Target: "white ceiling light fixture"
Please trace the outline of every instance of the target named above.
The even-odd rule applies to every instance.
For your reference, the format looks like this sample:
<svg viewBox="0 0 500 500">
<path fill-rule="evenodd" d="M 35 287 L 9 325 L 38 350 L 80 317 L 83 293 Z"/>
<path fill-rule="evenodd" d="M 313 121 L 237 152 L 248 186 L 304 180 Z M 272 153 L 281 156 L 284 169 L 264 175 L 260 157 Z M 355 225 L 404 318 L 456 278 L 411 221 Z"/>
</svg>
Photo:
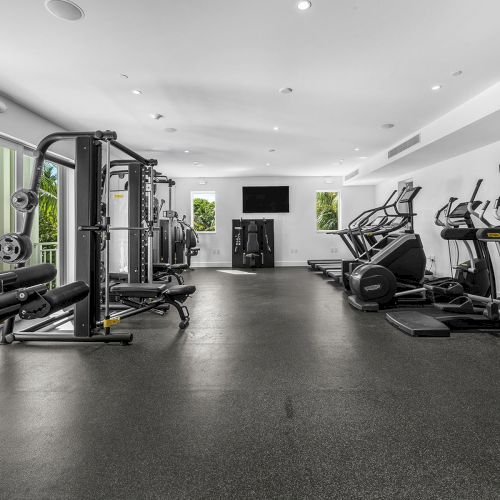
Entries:
<svg viewBox="0 0 500 500">
<path fill-rule="evenodd" d="M 158 113 L 152 113 L 154 114 L 150 114 L 150 117 L 155 120 L 161 120 L 159 119 L 163 118 L 163 115 Z"/>
<path fill-rule="evenodd" d="M 169 127 L 164 130 L 169 133 L 173 133 L 177 132 L 177 129 L 172 127 Z"/>
<path fill-rule="evenodd" d="M 396 126 L 392 123 L 386 123 L 381 125 L 381 128 L 386 129 L 391 129 L 395 127 Z"/>
<path fill-rule="evenodd" d="M 193 162 L 194 167 L 195 166 L 199 166 L 201 164 L 198 162 Z"/>
<path fill-rule="evenodd" d="M 78 21 L 84 18 L 84 13 L 83 9 L 73 2 L 69 0 L 46 0 L 45 5 L 46 9 L 54 16 L 62 20 L 73 21 Z"/>
<path fill-rule="evenodd" d="M 279 93 L 284 94 L 291 94 L 293 91 L 293 89 L 289 87 L 284 87 L 279 89 Z"/>
<path fill-rule="evenodd" d="M 312 5 L 311 1 L 307 0 L 302 0 L 297 3 L 297 8 L 302 11 L 308 10 Z"/>
<path fill-rule="evenodd" d="M 126 74 L 120 74 L 121 77 L 125 79 L 127 79 L 130 77 Z"/>
<path fill-rule="evenodd" d="M 453 71 L 452 76 L 455 77 L 459 76 L 463 74 L 463 71 L 462 70 L 458 70 L 454 72 Z"/>
<path fill-rule="evenodd" d="M 368 159 L 368 157 L 366 156 L 360 156 L 359 159 L 364 160 Z"/>
<path fill-rule="evenodd" d="M 185 155 L 186 154 L 189 154 L 191 152 L 188 150 L 184 150 Z"/>
<path fill-rule="evenodd" d="M 434 85 L 431 88 L 432 91 L 438 91 L 442 89 L 442 85 L 438 84 Z"/>
<path fill-rule="evenodd" d="M 357 152 L 361 150 L 360 149 L 359 147 L 355 147 L 357 148 L 353 148 L 355 149 L 353 150 Z"/>
<path fill-rule="evenodd" d="M 138 89 L 135 89 L 131 91 L 134 95 L 142 95 L 143 93 L 142 91 Z"/>
<path fill-rule="evenodd" d="M 0 101 L 0 114 L 3 113 L 5 113 L 8 109 L 8 108 L 7 104 L 2 101 Z"/>
<path fill-rule="evenodd" d="M 270 163 L 266 163 L 266 167 L 270 167 L 272 165 Z"/>
<path fill-rule="evenodd" d="M 274 126 L 273 129 L 275 132 L 279 131 L 279 126 Z"/>
<path fill-rule="evenodd" d="M 268 151 L 271 153 L 273 153 L 277 150 L 273 149 L 270 149 Z"/>
</svg>

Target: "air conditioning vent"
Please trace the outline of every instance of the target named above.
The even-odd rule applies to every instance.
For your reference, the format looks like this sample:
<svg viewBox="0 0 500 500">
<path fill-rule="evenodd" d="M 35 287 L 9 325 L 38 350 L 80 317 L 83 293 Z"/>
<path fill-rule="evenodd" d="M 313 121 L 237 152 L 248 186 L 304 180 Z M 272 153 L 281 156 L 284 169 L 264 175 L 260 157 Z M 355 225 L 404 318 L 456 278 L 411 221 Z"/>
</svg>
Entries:
<svg viewBox="0 0 500 500">
<path fill-rule="evenodd" d="M 420 143 L 421 142 L 421 138 L 420 134 L 417 134 L 417 135 L 411 138 L 392 149 L 388 151 L 388 157 L 389 159 L 397 155 L 415 145 Z"/>
<path fill-rule="evenodd" d="M 347 181 L 355 177 L 359 174 L 359 169 L 357 169 L 352 172 L 348 174 L 344 177 L 344 180 Z"/>
</svg>

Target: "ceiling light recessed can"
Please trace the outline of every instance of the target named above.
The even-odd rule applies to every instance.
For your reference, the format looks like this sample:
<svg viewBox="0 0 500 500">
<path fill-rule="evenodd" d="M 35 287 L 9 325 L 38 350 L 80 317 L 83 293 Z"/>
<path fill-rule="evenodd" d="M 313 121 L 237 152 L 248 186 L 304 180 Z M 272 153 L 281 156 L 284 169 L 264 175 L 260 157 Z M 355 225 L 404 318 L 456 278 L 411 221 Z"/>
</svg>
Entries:
<svg viewBox="0 0 500 500">
<path fill-rule="evenodd" d="M 3 113 L 5 113 L 8 109 L 8 108 L 7 104 L 2 101 L 0 101 L 0 114 Z"/>
<path fill-rule="evenodd" d="M 284 94 L 291 94 L 293 91 L 293 89 L 289 87 L 284 87 L 279 89 L 279 93 Z"/>
<path fill-rule="evenodd" d="M 186 154 L 189 154 L 191 152 L 188 150 L 184 150 L 185 155 Z"/>
<path fill-rule="evenodd" d="M 133 91 L 132 89 L 132 93 L 135 95 L 142 95 L 143 93 L 142 91 L 138 89 L 134 89 Z"/>
<path fill-rule="evenodd" d="M 126 74 L 120 74 L 121 77 L 127 79 L 130 77 Z"/>
<path fill-rule="evenodd" d="M 453 71 L 452 76 L 456 77 L 462 75 L 463 73 L 463 71 L 462 70 L 458 70 L 454 72 Z"/>
<path fill-rule="evenodd" d="M 302 11 L 307 10 L 312 6 L 312 5 L 311 1 L 307 0 L 302 0 L 297 3 L 297 8 Z"/>
<path fill-rule="evenodd" d="M 76 21 L 80 20 L 84 17 L 84 13 L 83 9 L 73 2 L 69 0 L 45 0 L 45 7 L 51 14 L 60 19 L 70 21 Z"/>
<path fill-rule="evenodd" d="M 434 85 L 431 88 L 432 91 L 439 91 L 442 87 L 442 85 L 438 84 Z"/>
<path fill-rule="evenodd" d="M 355 147 L 357 148 L 353 148 L 355 149 L 353 150 L 357 152 L 361 150 L 360 149 L 359 147 Z"/>
<path fill-rule="evenodd" d="M 159 119 L 163 118 L 163 115 L 158 113 L 152 113 L 154 114 L 150 114 L 150 117 L 155 120 L 161 120 Z"/>
<path fill-rule="evenodd" d="M 177 129 L 172 127 L 169 127 L 164 130 L 169 133 L 173 133 L 177 132 Z"/>
<path fill-rule="evenodd" d="M 195 166 L 199 166 L 201 164 L 198 162 L 193 162 L 194 167 Z"/>
<path fill-rule="evenodd" d="M 270 167 L 272 165 L 270 163 L 266 163 L 266 167 Z"/>
<path fill-rule="evenodd" d="M 385 129 L 389 129 L 394 128 L 395 125 L 392 123 L 386 123 L 381 125 L 381 128 Z"/>
<path fill-rule="evenodd" d="M 278 130 L 279 132 L 279 126 L 275 126 L 274 125 L 273 130 L 277 132 Z"/>
<path fill-rule="evenodd" d="M 271 153 L 275 152 L 277 150 L 273 149 L 269 149 L 268 151 Z"/>
<path fill-rule="evenodd" d="M 364 160 L 368 158 L 367 156 L 360 156 L 359 159 Z"/>
</svg>

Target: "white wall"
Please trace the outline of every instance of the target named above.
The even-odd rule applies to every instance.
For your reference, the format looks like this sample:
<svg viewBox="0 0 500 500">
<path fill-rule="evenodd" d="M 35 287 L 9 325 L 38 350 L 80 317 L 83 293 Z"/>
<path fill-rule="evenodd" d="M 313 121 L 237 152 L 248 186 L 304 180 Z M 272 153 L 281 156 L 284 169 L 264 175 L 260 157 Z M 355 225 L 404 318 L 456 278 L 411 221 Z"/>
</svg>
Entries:
<svg viewBox="0 0 500 500">
<path fill-rule="evenodd" d="M 326 184 L 324 177 L 255 177 L 253 178 L 205 178 L 206 184 L 201 186 L 197 178 L 177 178 L 174 196 L 174 209 L 181 215 L 186 214 L 189 220 L 191 216 L 190 202 L 192 191 L 216 191 L 216 204 L 217 230 L 215 234 L 200 234 L 201 251 L 193 261 L 193 266 L 231 266 L 232 252 L 232 219 L 252 218 L 252 214 L 242 214 L 242 186 L 285 185 L 290 186 L 290 213 L 255 214 L 256 219 L 264 217 L 275 220 L 275 262 L 277 266 L 304 265 L 309 258 L 338 258 L 350 256 L 339 237 L 317 232 L 315 222 L 315 194 L 317 190 L 341 190 L 341 224 L 351 219 L 359 212 L 374 205 L 375 191 L 373 186 L 342 187 L 342 177 L 331 177 L 332 184 Z M 167 199 L 168 188 L 160 185 L 157 197 Z"/>
<path fill-rule="evenodd" d="M 415 220 L 415 229 L 421 236 L 427 257 L 435 256 L 436 262 L 436 274 L 441 276 L 450 275 L 447 243 L 440 236 L 440 228 L 434 225 L 434 216 L 437 210 L 446 203 L 451 196 L 456 197 L 461 201 L 469 200 L 477 180 L 482 177 L 485 181 L 476 199 L 484 201 L 488 199 L 494 202 L 500 195 L 500 177 L 499 173 L 500 153 L 500 141 L 484 147 L 436 164 L 392 180 L 380 183 L 376 188 L 376 198 L 378 203 L 383 202 L 390 192 L 397 187 L 397 182 L 404 179 L 413 179 L 414 185 L 423 187 L 415 201 L 414 208 L 418 214 Z M 497 222 L 490 210 L 487 214 L 488 221 Z M 498 255 L 493 245 L 490 249 L 494 259 Z M 465 251 L 461 251 L 461 256 L 466 257 Z"/>
</svg>

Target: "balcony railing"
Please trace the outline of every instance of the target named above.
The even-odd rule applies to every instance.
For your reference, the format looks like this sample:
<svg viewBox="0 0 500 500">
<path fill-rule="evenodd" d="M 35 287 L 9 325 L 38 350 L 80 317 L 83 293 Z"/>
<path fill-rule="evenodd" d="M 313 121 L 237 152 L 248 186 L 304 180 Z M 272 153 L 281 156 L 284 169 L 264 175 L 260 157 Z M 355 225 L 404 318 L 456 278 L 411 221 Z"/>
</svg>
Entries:
<svg viewBox="0 0 500 500">
<path fill-rule="evenodd" d="M 45 263 L 51 264 L 58 268 L 58 242 L 45 242 L 41 243 L 34 243 L 34 249 L 32 261 L 32 264 L 36 264 Z M 50 288 L 54 288 L 56 285 L 56 279 L 50 284 Z"/>
</svg>

